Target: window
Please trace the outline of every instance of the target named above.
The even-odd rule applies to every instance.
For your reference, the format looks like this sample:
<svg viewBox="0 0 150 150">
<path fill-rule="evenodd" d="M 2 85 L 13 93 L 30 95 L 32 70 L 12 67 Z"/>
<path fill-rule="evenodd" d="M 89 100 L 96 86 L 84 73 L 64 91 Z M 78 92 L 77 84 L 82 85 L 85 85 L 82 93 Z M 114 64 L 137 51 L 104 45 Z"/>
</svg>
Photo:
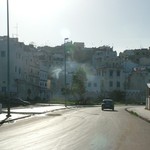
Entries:
<svg viewBox="0 0 150 150">
<path fill-rule="evenodd" d="M 117 70 L 117 75 L 119 78 L 120 74 L 120 70 Z"/>
<path fill-rule="evenodd" d="M 21 54 L 19 52 L 18 56 L 19 60 L 21 58 Z"/>
<path fill-rule="evenodd" d="M 117 86 L 119 89 L 120 85 L 120 82 L 118 80 L 117 82 Z"/>
<path fill-rule="evenodd" d="M 6 87 L 2 87 L 2 92 L 6 92 Z"/>
<path fill-rule="evenodd" d="M 97 87 L 97 83 L 94 83 L 94 87 Z"/>
<path fill-rule="evenodd" d="M 42 86 L 42 82 L 40 82 L 40 86 Z"/>
<path fill-rule="evenodd" d="M 91 83 L 89 81 L 88 86 L 89 87 L 91 87 Z"/>
<path fill-rule="evenodd" d="M 109 70 L 111 71 L 108 73 L 110 73 L 110 77 L 114 76 L 113 75 L 113 70 Z"/>
<path fill-rule="evenodd" d="M 104 71 L 102 71 L 102 76 L 104 76 Z"/>
<path fill-rule="evenodd" d="M 47 87 L 47 83 L 45 83 L 45 87 Z"/>
<path fill-rule="evenodd" d="M 16 60 L 18 57 L 18 53 L 16 53 Z"/>
<path fill-rule="evenodd" d="M 111 80 L 109 83 L 110 88 L 111 87 L 113 87 L 113 82 Z"/>
<path fill-rule="evenodd" d="M 21 68 L 19 68 L 19 74 L 21 74 Z"/>
<path fill-rule="evenodd" d="M 6 56 L 6 52 L 5 51 L 1 51 L 1 57 L 5 57 Z"/>
<path fill-rule="evenodd" d="M 17 66 L 15 66 L 15 72 L 17 72 Z"/>
</svg>

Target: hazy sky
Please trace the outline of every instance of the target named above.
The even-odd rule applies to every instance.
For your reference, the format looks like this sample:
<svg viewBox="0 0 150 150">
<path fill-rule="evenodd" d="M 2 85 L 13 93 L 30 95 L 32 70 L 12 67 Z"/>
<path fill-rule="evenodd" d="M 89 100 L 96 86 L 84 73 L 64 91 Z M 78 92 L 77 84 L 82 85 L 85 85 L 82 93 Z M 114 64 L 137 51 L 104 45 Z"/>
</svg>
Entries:
<svg viewBox="0 0 150 150">
<path fill-rule="evenodd" d="M 38 46 L 43 46 L 45 45 L 54 46 L 63 44 L 64 38 L 68 38 L 74 42 L 84 42 L 86 47 L 98 47 L 104 45 L 114 46 L 112 47 L 119 52 L 126 49 L 141 48 L 143 47 L 148 48 L 150 45 L 150 0 L 9 0 L 10 26 L 10 36 L 18 36 L 20 41 L 26 44 L 33 42 Z M 6 16 L 6 4 L 7 0 L 0 0 L 0 36 L 7 35 Z"/>
</svg>

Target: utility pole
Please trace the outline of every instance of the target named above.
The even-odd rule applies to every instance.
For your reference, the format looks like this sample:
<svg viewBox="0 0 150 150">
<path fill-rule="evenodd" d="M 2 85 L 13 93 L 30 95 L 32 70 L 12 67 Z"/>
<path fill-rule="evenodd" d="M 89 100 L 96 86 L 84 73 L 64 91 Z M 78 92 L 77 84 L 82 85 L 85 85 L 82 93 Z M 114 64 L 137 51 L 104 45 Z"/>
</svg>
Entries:
<svg viewBox="0 0 150 150">
<path fill-rule="evenodd" d="M 127 102 L 127 71 L 128 73 L 127 68 L 127 63 L 128 57 L 126 55 L 125 60 L 125 105 L 129 104 Z"/>
<path fill-rule="evenodd" d="M 65 84 L 64 82 L 65 86 L 65 107 L 67 107 L 66 96 L 67 92 L 66 94 L 67 89 L 66 91 L 67 86 L 66 85 L 66 50 L 65 43 L 66 45 L 66 40 L 70 39 L 68 38 L 64 38 L 64 80 Z"/>
<path fill-rule="evenodd" d="M 10 50 L 9 43 L 9 0 L 7 0 L 7 93 L 8 95 L 7 106 L 8 104 L 7 108 L 8 106 L 7 117 L 8 117 L 12 116 L 10 114 L 10 69 L 9 54 L 9 48 Z"/>
</svg>

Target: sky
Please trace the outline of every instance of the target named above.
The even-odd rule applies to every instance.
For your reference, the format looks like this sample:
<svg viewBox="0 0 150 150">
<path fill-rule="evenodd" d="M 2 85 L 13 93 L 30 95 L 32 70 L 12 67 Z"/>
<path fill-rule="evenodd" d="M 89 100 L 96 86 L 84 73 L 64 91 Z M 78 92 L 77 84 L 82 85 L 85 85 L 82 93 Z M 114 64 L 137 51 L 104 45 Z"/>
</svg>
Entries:
<svg viewBox="0 0 150 150">
<path fill-rule="evenodd" d="M 117 52 L 121 52 L 127 49 L 145 48 L 149 48 L 150 44 L 150 21 L 149 17 L 150 11 L 149 7 L 150 5 L 150 0 L 9 0 L 9 21 L 10 37 L 18 37 L 20 42 L 24 42 L 26 44 L 34 43 L 37 46 L 43 46 L 47 45 L 53 47 L 64 43 L 64 38 L 68 38 L 74 42 L 84 42 L 86 47 L 99 47 L 105 45 L 113 47 Z M 7 0 L 0 0 L 0 36 L 7 35 Z"/>
</svg>

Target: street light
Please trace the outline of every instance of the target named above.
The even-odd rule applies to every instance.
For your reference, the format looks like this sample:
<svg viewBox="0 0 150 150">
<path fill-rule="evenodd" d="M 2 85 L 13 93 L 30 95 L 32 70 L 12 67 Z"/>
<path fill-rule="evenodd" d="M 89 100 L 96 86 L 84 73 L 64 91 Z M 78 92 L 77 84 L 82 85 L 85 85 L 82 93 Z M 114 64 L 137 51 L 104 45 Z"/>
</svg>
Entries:
<svg viewBox="0 0 150 150">
<path fill-rule="evenodd" d="M 128 58 L 129 57 L 125 56 L 125 105 L 127 105 L 127 62 Z"/>
<path fill-rule="evenodd" d="M 65 94 L 64 92 L 65 96 L 65 107 L 67 107 L 66 98 L 66 49 L 65 45 L 66 41 L 70 38 L 64 38 L 64 80 L 65 84 L 64 82 L 65 86 Z"/>
<path fill-rule="evenodd" d="M 10 92 L 10 70 L 9 55 L 9 0 L 7 0 L 7 87 L 8 99 L 8 103 L 7 101 L 8 106 L 7 117 L 8 117 L 12 116 L 10 114 L 10 94 L 9 96 Z"/>
</svg>

